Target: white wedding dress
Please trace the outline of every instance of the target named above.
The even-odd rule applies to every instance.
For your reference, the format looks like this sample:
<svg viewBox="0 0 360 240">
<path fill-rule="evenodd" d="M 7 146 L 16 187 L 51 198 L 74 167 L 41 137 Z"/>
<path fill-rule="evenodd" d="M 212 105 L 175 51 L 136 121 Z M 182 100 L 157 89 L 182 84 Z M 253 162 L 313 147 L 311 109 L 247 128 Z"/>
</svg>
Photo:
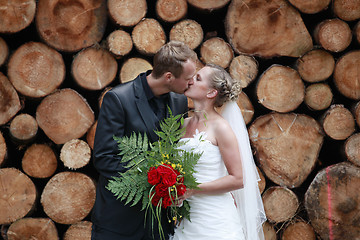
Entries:
<svg viewBox="0 0 360 240">
<path fill-rule="evenodd" d="M 191 223 L 186 219 L 182 220 L 179 226 L 175 229 L 175 233 L 172 239 L 175 240 L 226 240 L 245 240 L 244 230 L 238 213 L 232 193 L 228 192 L 223 194 L 209 195 L 196 195 L 187 199 L 191 207 L 190 212 Z M 212 181 L 222 177 L 228 174 L 220 153 L 218 146 L 213 145 L 206 137 L 205 132 L 197 132 L 193 138 L 185 138 L 180 140 L 187 142 L 179 148 L 189 151 L 193 151 L 197 153 L 203 153 L 195 168 L 196 172 L 194 175 L 199 183 Z"/>
</svg>

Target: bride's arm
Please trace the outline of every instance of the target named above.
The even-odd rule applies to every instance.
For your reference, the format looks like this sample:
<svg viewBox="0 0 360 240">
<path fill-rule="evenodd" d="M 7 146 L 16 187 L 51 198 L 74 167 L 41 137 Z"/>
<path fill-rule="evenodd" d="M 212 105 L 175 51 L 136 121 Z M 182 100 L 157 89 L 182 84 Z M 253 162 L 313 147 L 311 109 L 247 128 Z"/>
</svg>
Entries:
<svg viewBox="0 0 360 240">
<path fill-rule="evenodd" d="M 229 174 L 229 175 L 213 181 L 205 183 L 199 184 L 199 189 L 191 189 L 185 193 L 184 198 L 185 199 L 192 195 L 201 193 L 206 194 L 215 194 L 227 192 L 244 187 L 243 186 L 243 182 L 242 165 L 238 144 L 236 137 L 231 128 L 226 121 L 223 121 L 214 128 L 216 139 L 222 158 Z"/>
</svg>

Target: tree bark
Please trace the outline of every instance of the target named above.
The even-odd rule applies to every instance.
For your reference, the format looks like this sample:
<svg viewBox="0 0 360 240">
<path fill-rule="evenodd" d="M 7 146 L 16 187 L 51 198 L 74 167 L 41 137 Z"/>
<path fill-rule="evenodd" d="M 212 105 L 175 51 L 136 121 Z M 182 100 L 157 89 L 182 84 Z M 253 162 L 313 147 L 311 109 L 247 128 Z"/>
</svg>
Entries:
<svg viewBox="0 0 360 240">
<path fill-rule="evenodd" d="M 74 52 L 98 43 L 102 39 L 105 29 L 107 19 L 106 2 L 105 0 L 77 0 L 73 1 L 51 0 L 39 0 L 37 5 L 36 24 L 37 30 L 41 38 L 49 45 L 61 51 Z"/>
<path fill-rule="evenodd" d="M 352 40 L 352 33 L 349 25 L 345 22 L 339 19 L 326 19 L 316 25 L 313 36 L 316 42 L 320 45 L 326 50 L 333 52 L 340 52 L 345 50 L 350 44 Z"/>
<path fill-rule="evenodd" d="M 204 35 L 203 30 L 201 25 L 195 21 L 190 19 L 185 19 L 175 24 L 171 29 L 169 35 L 170 40 L 174 40 L 181 41 L 187 44 L 191 49 L 195 49 L 202 43 Z"/>
<path fill-rule="evenodd" d="M 142 54 L 151 56 L 155 54 L 166 42 L 166 36 L 163 28 L 157 20 L 152 18 L 146 18 L 141 21 L 133 28 L 132 35 L 133 42 L 136 49 Z"/>
<path fill-rule="evenodd" d="M 312 110 L 316 111 L 323 110 L 327 109 L 331 104 L 333 101 L 333 95 L 331 89 L 329 85 L 324 83 L 315 83 L 317 84 L 312 84 L 307 87 L 305 91 L 305 97 L 304 101 L 307 106 Z"/>
<path fill-rule="evenodd" d="M 232 78 L 240 82 L 242 88 L 246 88 L 248 85 L 254 81 L 258 73 L 258 67 L 259 65 L 256 59 L 252 56 L 243 55 L 239 55 L 232 59 L 232 60 L 229 67 L 229 72 Z"/>
<path fill-rule="evenodd" d="M 210 63 L 216 64 L 224 68 L 227 68 L 230 64 L 232 60 L 234 57 L 234 53 L 230 45 L 225 41 L 222 38 L 216 37 L 207 40 L 201 45 L 200 52 L 201 57 L 200 58 L 205 64 Z"/>
<path fill-rule="evenodd" d="M 130 58 L 125 61 L 122 66 L 120 71 L 119 76 L 121 83 L 124 83 L 132 80 L 136 78 L 140 73 L 145 72 L 152 69 L 152 65 L 146 60 L 142 58 L 133 57 L 135 58 Z"/>
<path fill-rule="evenodd" d="M 294 216 L 299 206 L 299 202 L 296 194 L 292 191 L 285 187 L 275 186 L 277 187 L 270 187 L 263 193 L 262 198 L 264 206 L 264 210 L 265 210 L 268 221 L 275 223 L 283 222 L 288 220 Z"/>
<path fill-rule="evenodd" d="M 8 57 L 9 53 L 9 49 L 7 45 L 7 44 L 4 39 L 0 37 L 0 67 L 5 63 Z"/>
<path fill-rule="evenodd" d="M 131 37 L 131 35 L 127 32 L 123 30 L 116 30 L 109 34 L 107 38 L 107 45 L 110 52 L 118 59 L 119 59 L 126 55 L 130 53 L 133 47 L 133 43 Z"/>
<path fill-rule="evenodd" d="M 54 221 L 61 224 L 74 224 L 84 219 L 90 213 L 95 201 L 95 185 L 92 179 L 83 173 L 75 172 L 61 172 L 52 177 L 46 185 L 41 196 L 41 203 L 46 214 Z"/>
<path fill-rule="evenodd" d="M 6 124 L 6 123 L 14 117 L 21 108 L 22 107 L 20 101 L 18 94 L 11 83 L 5 75 L 3 75 L 0 71 L 0 121 L 0 125 Z"/>
<path fill-rule="evenodd" d="M 74 90 L 70 89 L 61 89 L 43 99 L 37 108 L 36 113 L 36 119 L 40 127 L 49 138 L 57 144 L 63 144 L 69 140 L 82 137 L 92 125 L 95 119 L 94 114 L 87 102 L 83 97 Z"/>
<path fill-rule="evenodd" d="M 283 56 L 298 57 L 302 55 L 313 48 L 312 39 L 298 11 L 293 8 L 284 0 L 271 0 L 267 1 L 259 0 L 233 0 L 229 6 L 225 21 L 226 34 L 230 43 L 238 54 L 243 53 L 268 58 L 276 56 Z M 256 15 L 256 21 L 253 20 Z"/>
<path fill-rule="evenodd" d="M 296 68 L 298 72 L 303 80 L 311 83 L 316 82 L 324 81 L 329 78 L 332 74 L 334 70 L 335 66 L 335 61 L 333 56 L 328 52 L 324 50 L 320 49 L 315 49 L 306 53 L 301 57 L 297 59 L 296 64 Z"/>
<path fill-rule="evenodd" d="M 52 149 L 49 145 L 45 144 L 33 144 L 27 148 L 22 159 L 22 168 L 25 173 L 30 176 L 36 178 L 47 178 L 52 176 L 55 172 L 57 168 L 57 157 Z"/>
<path fill-rule="evenodd" d="M 61 149 L 60 155 L 60 159 L 63 163 L 65 167 L 72 169 L 78 169 L 83 167 L 89 163 L 90 162 L 91 154 L 91 149 L 88 144 L 84 141 L 79 139 L 72 139 L 64 144 Z"/>
<path fill-rule="evenodd" d="M 211 11 L 219 9 L 224 7 L 231 1 L 229 0 L 187 0 L 188 3 L 194 7 L 200 10 L 205 11 Z"/>
<path fill-rule="evenodd" d="M 306 1 L 302 0 L 289 0 L 290 3 L 294 6 L 300 11 L 307 14 L 314 14 L 322 11 L 329 7 L 331 0 L 310 0 Z"/>
<path fill-rule="evenodd" d="M 185 0 L 158 0 L 156 3 L 156 8 L 155 10 L 158 17 L 162 20 L 166 22 L 174 22 L 178 21 L 186 16 L 187 12 L 187 1 Z"/>
<path fill-rule="evenodd" d="M 256 92 L 259 103 L 268 109 L 283 113 L 289 112 L 294 110 L 303 102 L 305 94 L 305 88 L 303 82 L 300 77 L 296 70 L 286 66 L 276 65 L 271 65 L 267 70 L 263 72 L 258 81 L 256 88 Z"/>
<path fill-rule="evenodd" d="M 333 77 L 336 87 L 339 91 L 343 95 L 348 98 L 356 100 L 360 100 L 360 73 L 359 69 L 360 63 L 360 50 L 352 51 L 348 52 L 342 56 L 336 63 Z"/>
<path fill-rule="evenodd" d="M 349 161 L 355 165 L 358 165 L 356 166 L 360 167 L 360 133 L 358 133 L 351 135 L 346 141 L 344 146 L 346 156 Z"/>
<path fill-rule="evenodd" d="M 1 131 L 0 132 L 0 168 L 3 165 L 6 159 L 7 155 L 7 147 L 6 142 Z"/>
<path fill-rule="evenodd" d="M 281 240 L 316 240 L 315 232 L 311 225 L 303 221 L 298 221 L 296 222 L 291 224 L 286 227 L 283 233 Z"/>
<path fill-rule="evenodd" d="M 91 235 L 92 223 L 88 221 L 81 221 L 70 226 L 65 233 L 63 240 L 86 240 L 91 239 Z"/>
<path fill-rule="evenodd" d="M 327 167 L 323 170 L 319 171 L 307 190 L 305 194 L 305 207 L 314 230 L 320 235 L 321 239 L 327 240 L 330 239 L 354 239 L 358 238 L 360 232 L 359 221 L 359 207 L 360 196 L 359 192 L 360 176 L 360 168 L 346 162 L 342 162 Z"/>
<path fill-rule="evenodd" d="M 90 47 L 83 50 L 76 55 L 73 60 L 71 69 L 72 71 L 72 75 L 77 84 L 81 87 L 88 90 L 101 90 L 112 82 L 115 78 L 117 73 L 118 65 L 115 59 L 107 50 L 99 48 L 94 47 Z"/>
<path fill-rule="evenodd" d="M 337 16 L 345 21 L 352 21 L 356 20 L 360 18 L 360 1 L 358 0 L 333 0 L 332 3 L 332 9 L 336 16 Z"/>
<path fill-rule="evenodd" d="M 36 42 L 28 42 L 19 47 L 12 55 L 9 61 L 8 72 L 8 77 L 18 92 L 28 97 L 37 98 L 43 97 L 51 93 L 61 85 L 65 78 L 65 65 L 61 54 L 55 50 L 42 43 Z"/>
<path fill-rule="evenodd" d="M 14 0 L 10 1 L 0 1 L 0 14 L 1 18 L 0 25 L 0 33 L 15 33 L 20 31 L 24 29 L 30 25 L 34 18 L 36 11 L 36 4 L 35 0 Z"/>
<path fill-rule="evenodd" d="M 140 20 L 144 18 L 147 12 L 147 4 L 146 0 L 124 0 L 120 1 L 116 0 L 108 0 L 107 2 L 109 14 L 110 18 L 117 24 L 121 26 L 127 27 L 131 27 L 136 25 L 136 24 L 140 22 Z"/>
<path fill-rule="evenodd" d="M 314 168 L 323 142 L 323 136 L 321 126 L 314 119 L 306 115 L 272 113 L 258 117 L 249 128 L 249 134 L 250 140 L 255 152 L 256 159 L 265 175 L 276 184 L 293 188 L 301 185 Z"/>
<path fill-rule="evenodd" d="M 36 189 L 34 184 L 29 177 L 28 177 L 20 171 L 14 168 L 2 168 L 0 171 L 0 186 L 2 186 L 0 189 L 0 213 L 0 224 L 9 224 L 15 221 L 24 217 L 32 211 L 35 206 L 36 196 Z"/>
<path fill-rule="evenodd" d="M 9 131 L 11 136 L 16 143 L 22 144 L 27 143 L 35 139 L 36 136 L 38 131 L 38 125 L 35 118 L 32 116 L 28 114 L 19 114 L 13 118 L 11 122 Z"/>
<path fill-rule="evenodd" d="M 11 224 L 7 232 L 7 240 L 22 240 L 26 239 L 47 240 L 59 240 L 57 228 L 54 223 L 51 219 L 45 218 L 23 218 Z"/>
<path fill-rule="evenodd" d="M 336 140 L 344 140 L 350 136 L 355 130 L 355 122 L 352 113 L 346 108 L 342 104 L 337 104 L 331 106 L 324 114 L 321 120 L 324 131 L 329 138 Z"/>
</svg>

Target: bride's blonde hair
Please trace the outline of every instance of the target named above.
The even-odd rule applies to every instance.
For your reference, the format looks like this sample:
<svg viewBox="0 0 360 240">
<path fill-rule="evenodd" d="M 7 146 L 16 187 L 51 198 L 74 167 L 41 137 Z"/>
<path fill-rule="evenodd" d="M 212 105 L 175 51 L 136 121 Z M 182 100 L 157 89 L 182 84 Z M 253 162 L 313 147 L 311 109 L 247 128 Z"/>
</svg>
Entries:
<svg viewBox="0 0 360 240">
<path fill-rule="evenodd" d="M 227 71 L 223 68 L 215 64 L 208 63 L 210 64 L 206 64 L 206 66 L 211 68 L 212 69 L 212 73 L 210 76 L 210 83 L 212 87 L 218 91 L 218 93 L 215 100 L 214 106 L 216 107 L 220 107 L 225 103 L 229 101 L 236 101 L 240 94 L 242 89 L 241 90 L 240 82 L 233 79 Z"/>
</svg>

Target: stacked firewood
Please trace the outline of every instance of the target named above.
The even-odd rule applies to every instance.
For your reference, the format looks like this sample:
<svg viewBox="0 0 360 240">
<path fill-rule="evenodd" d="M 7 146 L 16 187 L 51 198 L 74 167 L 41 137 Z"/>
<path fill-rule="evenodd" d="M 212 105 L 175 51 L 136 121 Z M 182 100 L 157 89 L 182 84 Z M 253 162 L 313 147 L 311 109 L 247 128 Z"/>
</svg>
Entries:
<svg viewBox="0 0 360 240">
<path fill-rule="evenodd" d="M 92 150 L 98 115 L 104 93 L 116 85 L 132 80 L 140 73 L 152 68 L 152 57 L 161 46 L 170 40 L 181 40 L 198 53 L 198 69 L 207 63 L 214 63 L 226 68 L 232 77 L 240 81 L 243 89 L 238 101 L 248 127 L 250 140 L 261 180 L 259 184 L 268 221 L 264 225 L 265 240 L 360 239 L 360 30 L 360 0 L 159 0 L 155 1 L 137 0 L 76 0 L 72 1 L 52 0 L 17 0 L 13 1 L 0 1 L 0 214 L 1 236 L 5 239 L 90 239 L 91 223 L 90 215 L 95 199 L 95 188 L 98 175 L 92 164 Z"/>
</svg>

